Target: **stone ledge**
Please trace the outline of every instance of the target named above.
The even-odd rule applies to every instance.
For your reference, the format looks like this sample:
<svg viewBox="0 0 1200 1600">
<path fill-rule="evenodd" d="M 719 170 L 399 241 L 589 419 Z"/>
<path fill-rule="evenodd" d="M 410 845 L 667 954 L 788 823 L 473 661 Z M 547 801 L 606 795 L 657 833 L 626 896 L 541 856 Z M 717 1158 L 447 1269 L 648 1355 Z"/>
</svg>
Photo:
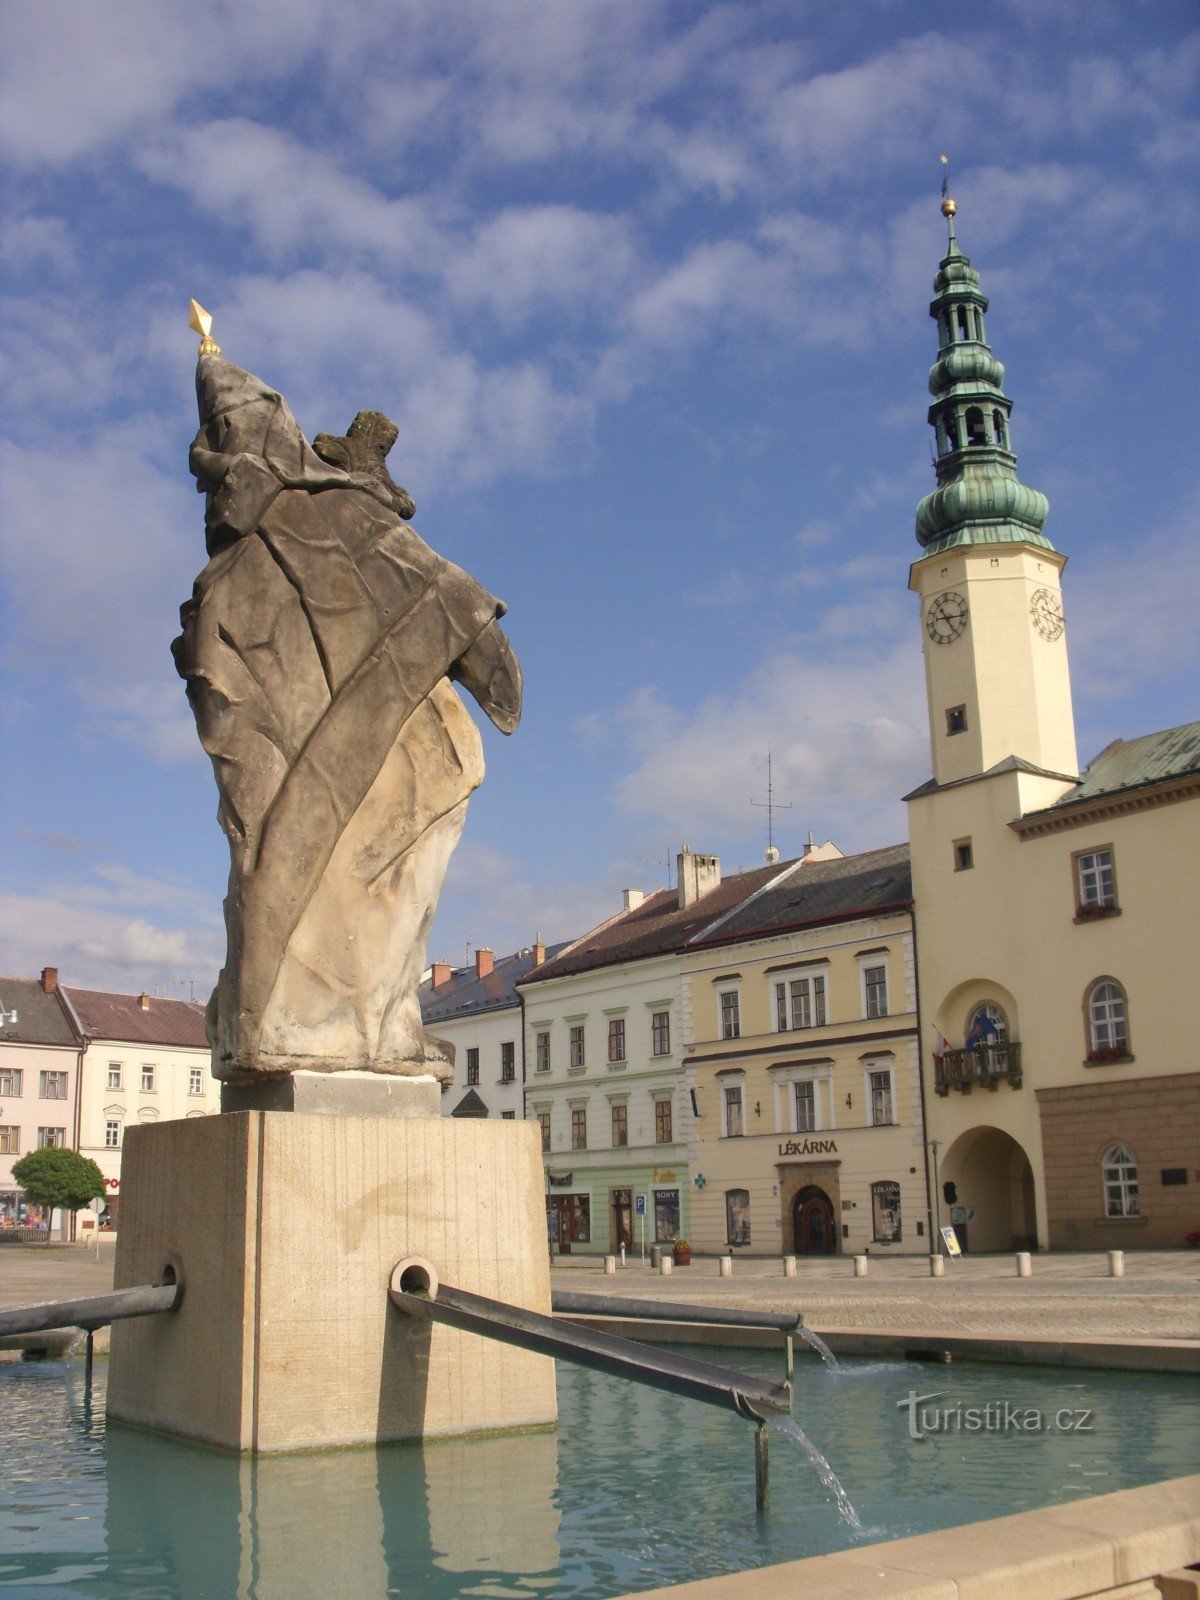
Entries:
<svg viewBox="0 0 1200 1600">
<path fill-rule="evenodd" d="M 290 1074 L 264 1077 L 259 1081 L 221 1084 L 221 1113 L 257 1111 L 266 1112 L 282 1111 L 339 1116 L 439 1117 L 440 1113 L 440 1085 L 432 1075 L 415 1077 L 351 1071 L 323 1073 L 301 1071 Z"/>
</svg>

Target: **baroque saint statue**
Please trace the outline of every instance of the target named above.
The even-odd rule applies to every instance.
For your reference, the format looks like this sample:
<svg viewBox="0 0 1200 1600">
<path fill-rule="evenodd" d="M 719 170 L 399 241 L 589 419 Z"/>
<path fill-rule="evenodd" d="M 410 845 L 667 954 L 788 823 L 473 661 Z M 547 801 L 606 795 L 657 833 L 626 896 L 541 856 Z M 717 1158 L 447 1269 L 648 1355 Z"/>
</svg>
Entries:
<svg viewBox="0 0 1200 1600">
<path fill-rule="evenodd" d="M 379 412 L 360 412 L 344 437 L 318 434 L 310 445 L 280 394 L 223 358 L 209 335 L 210 317 L 193 303 L 193 326 L 203 334 L 196 378 L 200 422 L 189 464 L 204 499 L 208 561 L 181 612 L 182 632 L 171 648 L 220 790 L 218 818 L 230 844 L 231 866 L 225 909 L 227 956 L 207 1012 L 215 1076 L 233 1085 L 294 1072 L 358 1071 L 449 1080 L 454 1052 L 422 1029 L 417 995 L 438 895 L 473 792 L 483 778 L 482 743 L 453 684 L 464 686 L 499 730 L 511 734 L 520 720 L 522 681 L 517 659 L 497 622 L 507 608 L 464 571 L 432 551 L 409 524 L 416 507 L 385 466 L 398 430 Z"/>
</svg>

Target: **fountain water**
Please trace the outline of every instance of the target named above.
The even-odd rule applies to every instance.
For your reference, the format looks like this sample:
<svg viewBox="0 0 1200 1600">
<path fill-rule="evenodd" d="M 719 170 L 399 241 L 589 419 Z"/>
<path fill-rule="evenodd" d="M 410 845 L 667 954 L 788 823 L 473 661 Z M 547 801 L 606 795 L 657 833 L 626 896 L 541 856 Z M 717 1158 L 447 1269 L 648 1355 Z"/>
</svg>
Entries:
<svg viewBox="0 0 1200 1600">
<path fill-rule="evenodd" d="M 840 1370 L 840 1365 L 836 1357 L 819 1335 L 802 1323 L 795 1331 L 821 1358 L 826 1367 L 832 1371 Z"/>
</svg>

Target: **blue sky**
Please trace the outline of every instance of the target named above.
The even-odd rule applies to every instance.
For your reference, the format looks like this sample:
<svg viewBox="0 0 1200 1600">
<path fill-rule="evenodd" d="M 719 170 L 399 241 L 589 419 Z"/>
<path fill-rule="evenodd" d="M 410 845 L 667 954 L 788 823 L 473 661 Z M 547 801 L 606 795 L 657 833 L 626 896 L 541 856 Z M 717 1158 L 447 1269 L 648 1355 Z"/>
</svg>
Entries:
<svg viewBox="0 0 1200 1600">
<path fill-rule="evenodd" d="M 210 0 L 209 5 L 41 2 L 3 7 L 1 126 L 8 224 L 3 240 L 3 928 L 0 970 L 28 974 L 58 964 L 68 982 L 205 995 L 221 959 L 226 847 L 214 821 L 216 791 L 168 654 L 179 608 L 204 560 L 201 510 L 185 462 L 195 423 L 189 295 L 210 309 L 224 354 L 284 391 L 306 430 L 341 433 L 359 408 L 385 409 L 402 429 L 389 464 L 417 501 L 420 533 L 509 602 L 508 628 L 526 675 L 526 719 L 510 741 L 485 727 L 487 769 L 444 893 L 430 953 L 461 963 L 470 944 L 517 945 L 576 934 L 617 908 L 622 886 L 659 887 L 679 846 L 720 852 L 727 871 L 762 860 L 767 746 L 774 752 L 778 844 L 797 854 L 809 829 L 851 851 L 904 838 L 903 792 L 929 774 L 919 618 L 907 585 L 916 501 L 932 484 L 925 384 L 936 341 L 926 307 L 944 242 L 937 155 L 950 153 L 962 245 L 982 272 L 993 348 L 1006 367 L 1021 478 L 1050 496 L 1049 536 L 1071 557 L 1064 584 L 1081 751 L 1198 716 L 1200 457 L 1196 441 L 1200 20 L 1194 3 L 1002 0 L 985 7 L 879 0 L 730 4 L 613 0 Z"/>
</svg>

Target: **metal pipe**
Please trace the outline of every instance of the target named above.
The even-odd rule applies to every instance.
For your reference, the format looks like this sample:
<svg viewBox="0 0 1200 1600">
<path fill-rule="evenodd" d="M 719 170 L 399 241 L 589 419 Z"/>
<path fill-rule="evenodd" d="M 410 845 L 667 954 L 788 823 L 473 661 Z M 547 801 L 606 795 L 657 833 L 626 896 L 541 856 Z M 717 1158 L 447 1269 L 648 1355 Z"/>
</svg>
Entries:
<svg viewBox="0 0 1200 1600">
<path fill-rule="evenodd" d="M 147 1285 L 114 1291 L 103 1295 L 4 1310 L 0 1310 L 0 1337 L 74 1326 L 90 1331 L 117 1320 L 175 1310 L 183 1292 L 182 1282 L 173 1282 L 157 1286 Z"/>
<path fill-rule="evenodd" d="M 561 1322 L 548 1316 L 445 1285 L 432 1286 L 434 1291 L 401 1289 L 394 1276 L 389 1298 L 403 1313 L 418 1320 L 435 1321 L 553 1357 L 557 1357 L 727 1409 L 758 1423 L 771 1414 L 790 1412 L 791 1388 L 709 1363 L 656 1350 L 609 1334 Z"/>
<path fill-rule="evenodd" d="M 755 1446 L 755 1467 L 756 1509 L 761 1515 L 769 1510 L 770 1500 L 769 1477 L 769 1455 L 766 1425 L 760 1421 L 756 1429 Z"/>
<path fill-rule="evenodd" d="M 552 1304 L 555 1313 L 576 1314 L 645 1320 L 672 1321 L 723 1326 L 741 1326 L 773 1329 L 792 1336 L 803 1324 L 803 1316 L 797 1313 L 782 1313 L 628 1298 L 620 1295 L 553 1289 Z"/>
</svg>

